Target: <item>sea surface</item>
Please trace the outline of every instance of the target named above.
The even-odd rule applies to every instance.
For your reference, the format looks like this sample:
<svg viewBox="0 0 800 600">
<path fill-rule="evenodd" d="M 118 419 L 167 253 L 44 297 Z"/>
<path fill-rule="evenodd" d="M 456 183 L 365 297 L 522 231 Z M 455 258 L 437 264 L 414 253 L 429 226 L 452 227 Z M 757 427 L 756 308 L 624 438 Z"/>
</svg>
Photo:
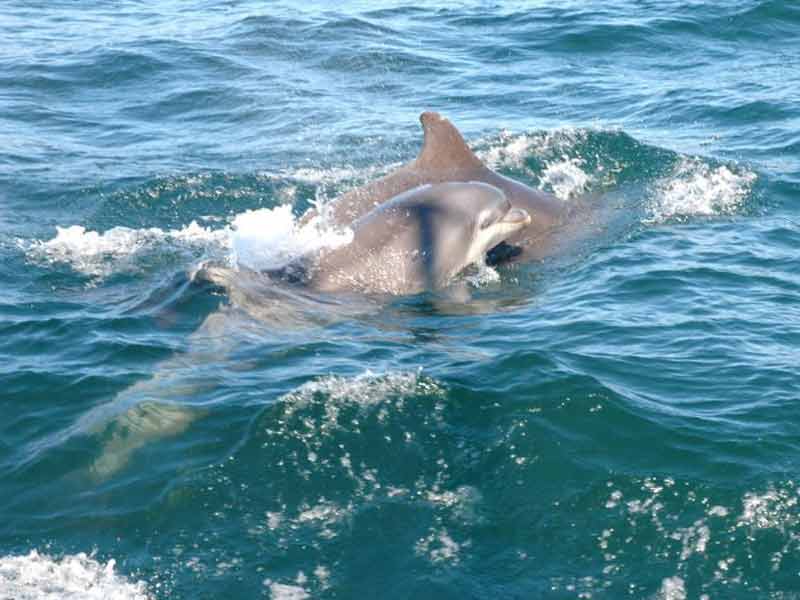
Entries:
<svg viewBox="0 0 800 600">
<path fill-rule="evenodd" d="M 800 594 L 800 6 L 795 0 L 675 1 L 257 2 L 253 0 L 4 0 L 0 5 L 0 599 L 439 599 L 797 599 Z M 472 269 L 463 275 L 470 297 L 318 297 L 295 290 L 245 289 L 229 294 L 195 277 L 207 263 L 262 269 L 347 237 L 324 220 L 301 227 L 299 215 L 414 158 L 421 144 L 421 111 L 436 110 L 453 120 L 477 154 L 494 169 L 569 201 L 582 197 L 602 207 L 609 220 L 579 245 L 539 263 Z"/>
</svg>

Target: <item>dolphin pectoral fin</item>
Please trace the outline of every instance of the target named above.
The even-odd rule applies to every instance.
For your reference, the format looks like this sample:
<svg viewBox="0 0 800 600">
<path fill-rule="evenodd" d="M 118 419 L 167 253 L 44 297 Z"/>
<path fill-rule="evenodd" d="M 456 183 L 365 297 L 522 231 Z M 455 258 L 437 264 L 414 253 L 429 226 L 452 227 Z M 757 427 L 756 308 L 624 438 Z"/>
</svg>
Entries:
<svg viewBox="0 0 800 600">
<path fill-rule="evenodd" d="M 446 118 L 435 112 L 423 112 L 420 116 L 424 134 L 423 146 L 414 164 L 418 169 L 441 169 L 456 170 L 483 167 L 483 163 L 470 149 L 458 129 Z"/>
</svg>

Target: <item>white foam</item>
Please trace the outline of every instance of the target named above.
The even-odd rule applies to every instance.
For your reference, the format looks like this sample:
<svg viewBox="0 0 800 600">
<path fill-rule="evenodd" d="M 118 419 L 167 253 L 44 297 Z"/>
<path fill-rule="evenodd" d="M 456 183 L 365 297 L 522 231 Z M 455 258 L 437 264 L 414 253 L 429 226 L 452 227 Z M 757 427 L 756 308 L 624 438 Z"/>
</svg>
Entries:
<svg viewBox="0 0 800 600">
<path fill-rule="evenodd" d="M 520 135 L 514 135 L 507 131 L 502 131 L 498 141 L 492 145 L 486 150 L 476 153 L 486 165 L 492 168 L 508 167 L 517 169 L 525 167 L 525 158 L 538 150 L 546 139 L 542 136 L 524 134 Z"/>
<path fill-rule="evenodd" d="M 426 493 L 423 488 L 416 490 L 394 485 L 392 481 L 383 479 L 377 465 L 371 465 L 369 458 L 353 456 L 351 445 L 362 436 L 343 435 L 334 447 L 330 445 L 331 438 L 342 433 L 360 433 L 364 419 L 377 419 L 377 426 L 388 423 L 392 424 L 410 408 L 410 398 L 418 395 L 435 396 L 431 419 L 439 420 L 445 391 L 436 383 L 422 376 L 420 371 L 377 374 L 368 371 L 354 377 L 326 376 L 307 382 L 279 399 L 280 415 L 267 425 L 266 434 L 275 440 L 266 443 L 282 450 L 288 438 L 301 446 L 295 451 L 282 457 L 280 465 L 308 479 L 314 473 L 347 477 L 355 486 L 351 500 L 345 503 L 337 503 L 323 497 L 308 498 L 293 510 L 283 507 L 279 513 L 267 513 L 265 525 L 252 530 L 257 535 L 304 535 L 327 541 L 337 537 L 346 529 L 358 504 L 379 497 L 411 496 Z M 467 486 L 444 491 L 437 485 L 428 499 L 434 507 L 451 514 L 460 521 L 472 523 L 479 521 L 478 509 L 481 499 L 480 492 Z M 437 537 L 426 552 L 442 549 L 445 554 L 450 547 Z M 315 575 L 321 588 L 327 586 L 328 570 L 322 569 Z M 386 431 L 385 441 L 391 443 L 394 435 L 389 427 Z M 410 434 L 406 434 L 405 440 L 411 441 Z"/>
<path fill-rule="evenodd" d="M 440 491 L 436 484 L 433 488 L 425 493 L 425 497 L 433 506 L 444 509 L 457 519 L 465 524 L 475 524 L 483 521 L 479 514 L 479 508 L 483 501 L 483 497 L 480 491 L 476 487 L 466 485 L 460 486 L 454 490 Z"/>
<path fill-rule="evenodd" d="M 679 529 L 669 537 L 682 542 L 680 557 L 681 561 L 685 561 L 694 553 L 704 555 L 711 537 L 711 532 L 709 527 L 705 523 L 705 519 L 701 519 L 694 522 L 691 526 Z"/>
<path fill-rule="evenodd" d="M 283 583 L 274 581 L 268 578 L 263 581 L 263 585 L 268 589 L 271 600 L 306 600 L 314 596 L 309 590 L 310 587 L 312 591 L 324 591 L 330 588 L 331 571 L 323 565 L 317 565 L 313 572 L 313 579 L 305 574 L 303 571 L 299 571 L 291 583 Z"/>
<path fill-rule="evenodd" d="M 258 270 L 281 267 L 302 254 L 347 243 L 352 239 L 352 231 L 327 225 L 326 213 L 322 205 L 320 215 L 301 225 L 296 221 L 289 204 L 269 209 L 249 210 L 234 216 L 229 224 L 214 228 L 201 226 L 195 221 L 180 229 L 165 230 L 158 228 L 135 229 L 124 227 L 115 227 L 104 232 L 87 230 L 81 226 L 57 227 L 56 237 L 46 241 L 18 242 L 25 251 L 29 260 L 48 264 L 57 263 L 69 265 L 75 271 L 94 278 L 104 278 L 114 273 L 136 270 L 138 256 L 170 248 L 190 251 L 225 262 L 234 267 L 243 266 Z"/>
<path fill-rule="evenodd" d="M 267 521 L 267 525 L 270 530 L 273 531 L 277 530 L 280 526 L 283 520 L 283 515 L 279 512 L 271 512 L 266 512 Z"/>
<path fill-rule="evenodd" d="M 719 505 L 715 505 L 710 508 L 708 512 L 709 515 L 712 516 L 724 517 L 728 516 L 729 512 L 727 508 L 723 506 Z"/>
<path fill-rule="evenodd" d="M 323 205 L 319 215 L 302 225 L 298 224 L 289 205 L 284 205 L 271 209 L 253 210 L 238 214 L 233 220 L 229 232 L 232 266 L 244 266 L 256 270 L 277 268 L 286 264 L 296 257 L 327 247 L 336 247 L 351 242 L 353 234 L 352 230 L 330 226 Z"/>
<path fill-rule="evenodd" d="M 288 413 L 304 408 L 322 394 L 326 397 L 325 405 L 329 408 L 339 404 L 351 404 L 366 407 L 382 403 L 390 396 L 407 396 L 415 394 L 428 394 L 443 395 L 443 390 L 438 385 L 423 378 L 420 370 L 410 372 L 398 372 L 382 374 L 376 374 L 369 370 L 352 378 L 346 378 L 333 375 L 327 376 L 305 383 L 295 390 L 283 396 L 281 401 L 286 403 Z M 336 416 L 329 415 L 333 422 Z"/>
<path fill-rule="evenodd" d="M 477 271 L 473 274 L 466 276 L 465 279 L 468 283 L 475 287 L 482 287 L 500 281 L 500 275 L 496 269 L 482 262 L 479 262 L 475 264 Z"/>
<path fill-rule="evenodd" d="M 213 248 L 226 247 L 228 243 L 228 233 L 224 230 L 205 228 L 192 221 L 188 226 L 175 230 L 165 230 L 158 228 L 133 229 L 125 227 L 115 227 L 105 232 L 87 231 L 83 226 L 56 227 L 56 237 L 46 241 L 36 240 L 27 245 L 21 243 L 29 259 L 37 262 L 66 264 L 79 273 L 93 277 L 103 277 L 115 272 L 127 270 L 132 266 L 130 261 L 136 255 L 170 245 L 196 250 L 207 250 Z"/>
<path fill-rule="evenodd" d="M 611 508 L 615 508 L 623 498 L 623 493 L 619 490 L 614 490 L 611 494 L 605 505 L 605 507 L 609 509 Z"/>
<path fill-rule="evenodd" d="M 540 185 L 541 189 L 551 189 L 554 195 L 562 200 L 567 200 L 585 192 L 590 182 L 590 176 L 582 170 L 584 162 L 581 158 L 571 158 L 565 155 L 558 160 L 548 163 L 543 173 Z"/>
<path fill-rule="evenodd" d="M 738 526 L 747 526 L 757 529 L 773 529 L 784 530 L 796 526 L 800 521 L 796 513 L 799 499 L 791 490 L 781 489 L 770 489 L 760 494 L 753 492 L 746 493 L 742 500 L 742 513 L 738 520 Z"/>
<path fill-rule="evenodd" d="M 745 170 L 736 173 L 724 165 L 715 168 L 697 158 L 683 158 L 670 175 L 655 185 L 656 197 L 651 207 L 651 221 L 659 222 L 670 219 L 693 216 L 709 216 L 733 214 L 738 210 L 749 193 L 757 177 L 755 173 Z"/>
<path fill-rule="evenodd" d="M 307 507 L 298 514 L 297 519 L 300 522 L 336 523 L 344 519 L 348 515 L 347 510 L 343 509 L 334 503 L 322 502 L 312 507 Z"/>
<path fill-rule="evenodd" d="M 304 167 L 288 172 L 282 175 L 303 183 L 312 184 L 330 184 L 355 179 L 361 179 L 373 172 L 375 169 L 360 169 L 350 166 L 334 167 L 324 168 Z"/>
<path fill-rule="evenodd" d="M 684 580 L 680 577 L 674 576 L 663 579 L 661 587 L 657 596 L 659 600 L 686 600 L 687 596 Z"/>
<path fill-rule="evenodd" d="M 305 600 L 311 597 L 304 587 L 274 582 L 268 579 L 263 584 L 268 587 L 270 594 L 270 598 L 273 600 Z"/>
<path fill-rule="evenodd" d="M 453 565 L 457 565 L 460 561 L 460 554 L 463 546 L 470 546 L 469 540 L 465 543 L 459 543 L 454 540 L 446 529 L 442 528 L 437 530 L 432 528 L 427 535 L 416 542 L 415 547 L 415 551 L 417 555 L 426 557 L 432 564 L 443 563 Z"/>
<path fill-rule="evenodd" d="M 325 590 L 330 587 L 330 570 L 323 565 L 318 565 L 314 571 L 314 575 L 319 583 L 320 589 Z"/>
<path fill-rule="evenodd" d="M 355 185 L 380 176 L 388 171 L 399 167 L 401 163 L 391 163 L 387 165 L 378 165 L 359 168 L 350 165 L 326 167 L 302 167 L 294 169 L 288 169 L 277 172 L 259 172 L 257 177 L 274 181 L 284 185 L 287 181 L 314 186 L 317 200 L 327 200 L 344 191 L 341 184 L 345 183 Z M 289 184 L 288 186 L 277 191 L 277 195 L 284 201 L 294 200 L 297 193 L 296 185 Z"/>
<path fill-rule="evenodd" d="M 0 557 L 0 598 L 19 600 L 153 600 L 143 582 L 133 582 L 115 572 L 115 562 L 112 558 L 105 564 L 83 553 L 72 555 L 66 555 L 59 559 L 32 550 L 28 555 Z"/>
<path fill-rule="evenodd" d="M 696 491 L 669 478 L 647 478 L 641 482 L 641 491 L 626 490 L 624 502 L 622 492 L 614 489 L 614 482 L 607 482 L 612 495 L 605 503 L 606 509 L 621 513 L 625 527 L 605 529 L 596 539 L 605 564 L 603 573 L 609 575 L 622 572 L 624 568 L 618 557 L 640 546 L 642 536 L 654 536 L 651 552 L 665 562 L 673 563 L 674 575 L 663 580 L 661 588 L 653 598 L 661 600 L 683 600 L 688 597 L 684 580 L 692 571 L 714 576 L 704 578 L 700 588 L 705 591 L 744 581 L 749 563 L 740 563 L 736 556 L 742 552 L 749 555 L 767 532 L 777 545 L 769 557 L 770 569 L 775 572 L 782 568 L 782 561 L 800 552 L 800 536 L 796 533 L 800 524 L 800 493 L 793 482 L 745 493 L 741 499 L 740 511 L 735 508 L 714 503 L 712 498 L 699 495 Z M 690 524 L 679 526 L 688 507 L 702 509 L 703 513 Z M 690 597 L 709 598 L 704 593 Z"/>
<path fill-rule="evenodd" d="M 391 163 L 387 165 L 368 166 L 359 168 L 351 165 L 320 167 L 309 166 L 277 171 L 262 171 L 257 173 L 257 178 L 274 181 L 284 182 L 288 179 L 296 182 L 319 186 L 327 184 L 334 184 L 356 180 L 362 180 L 374 177 L 399 166 L 402 163 Z"/>
<path fill-rule="evenodd" d="M 584 130 L 567 128 L 539 134 L 523 134 L 515 135 L 505 131 L 501 133 L 499 140 L 490 145 L 488 149 L 478 153 L 479 157 L 491 168 L 507 168 L 528 171 L 532 177 L 536 176 L 526 165 L 526 158 L 533 156 L 544 162 L 544 169 L 539 178 L 539 189 L 550 191 L 560 200 L 568 200 L 584 192 L 592 182 L 593 177 L 583 169 L 585 161 L 581 157 L 569 156 L 575 152 L 575 147 L 585 142 L 586 134 Z"/>
</svg>

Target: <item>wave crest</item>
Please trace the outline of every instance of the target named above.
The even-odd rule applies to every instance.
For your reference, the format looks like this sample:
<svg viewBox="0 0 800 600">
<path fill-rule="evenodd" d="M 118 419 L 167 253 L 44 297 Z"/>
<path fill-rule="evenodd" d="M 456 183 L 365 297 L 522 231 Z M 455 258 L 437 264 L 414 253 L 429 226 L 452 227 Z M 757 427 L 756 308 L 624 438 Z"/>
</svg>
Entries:
<svg viewBox="0 0 800 600">
<path fill-rule="evenodd" d="M 154 600 L 143 581 L 133 582 L 115 572 L 116 564 L 114 558 L 105 563 L 83 553 L 66 555 L 59 559 L 32 550 L 28 555 L 6 556 L 0 558 L 0 598 L 12 598 L 20 600 L 106 600 L 110 598 L 117 600 Z"/>
<path fill-rule="evenodd" d="M 81 226 L 57 227 L 55 237 L 49 240 L 17 241 L 29 260 L 35 263 L 67 265 L 77 272 L 93 279 L 102 279 L 116 273 L 141 270 L 143 257 L 171 249 L 188 254 L 187 258 L 196 259 L 201 256 L 217 260 L 234 267 L 243 266 L 257 270 L 281 267 L 304 253 L 348 243 L 352 237 L 352 231 L 329 226 L 323 208 L 321 216 L 301 225 L 294 216 L 290 205 L 282 205 L 274 208 L 250 210 L 235 215 L 227 225 L 218 228 L 204 227 L 193 221 L 187 226 L 177 229 L 115 227 L 104 232 L 88 230 Z"/>
<path fill-rule="evenodd" d="M 747 170 L 735 171 L 725 165 L 715 167 L 697 158 L 683 158 L 677 165 L 671 174 L 655 184 L 655 198 L 650 207 L 650 221 L 657 222 L 694 216 L 730 215 L 739 211 L 757 179 L 756 174 Z"/>
</svg>

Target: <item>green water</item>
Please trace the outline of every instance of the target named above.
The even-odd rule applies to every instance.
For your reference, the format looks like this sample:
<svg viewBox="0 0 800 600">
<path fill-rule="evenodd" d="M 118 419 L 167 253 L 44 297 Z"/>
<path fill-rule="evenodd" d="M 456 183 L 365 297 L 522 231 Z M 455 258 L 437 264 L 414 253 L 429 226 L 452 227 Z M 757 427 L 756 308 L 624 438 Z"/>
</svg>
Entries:
<svg viewBox="0 0 800 600">
<path fill-rule="evenodd" d="M 0 598 L 646 598 L 794 598 L 800 595 L 799 385 L 800 323 L 798 248 L 800 10 L 790 1 L 727 3 L 442 3 L 421 7 L 399 2 L 328 4 L 174 2 L 46 3 L 10 0 L 0 10 L 0 425 Z M 417 115 L 427 108 L 448 115 L 487 165 L 565 200 L 585 196 L 605 208 L 606 228 L 547 261 L 468 273 L 471 298 L 465 302 L 429 295 L 390 299 L 329 297 L 255 289 L 255 296 L 232 296 L 190 278 L 200 263 L 246 252 L 269 261 L 293 238 L 294 216 L 415 157 L 421 138 Z M 242 230 L 264 225 L 264 238 L 243 238 Z"/>
</svg>

